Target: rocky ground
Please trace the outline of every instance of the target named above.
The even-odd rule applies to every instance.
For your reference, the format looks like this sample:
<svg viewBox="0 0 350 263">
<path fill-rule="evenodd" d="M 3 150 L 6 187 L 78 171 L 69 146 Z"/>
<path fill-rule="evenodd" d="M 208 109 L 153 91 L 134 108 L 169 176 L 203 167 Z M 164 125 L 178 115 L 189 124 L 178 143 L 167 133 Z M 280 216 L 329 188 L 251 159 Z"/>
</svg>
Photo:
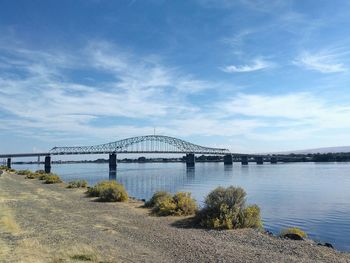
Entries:
<svg viewBox="0 0 350 263">
<path fill-rule="evenodd" d="M 131 200 L 127 203 L 101 203 L 85 196 L 83 190 L 67 189 L 64 184 L 52 185 L 46 185 L 37 179 L 30 180 L 18 175 L 4 173 L 0 177 L 0 262 L 77 262 L 81 261 L 104 262 L 350 262 L 350 254 L 338 252 L 330 248 L 319 246 L 312 241 L 302 241 L 284 240 L 250 229 L 226 231 L 211 231 L 188 227 L 184 218 L 161 218 L 150 216 L 148 210 L 140 207 L 143 203 Z"/>
</svg>

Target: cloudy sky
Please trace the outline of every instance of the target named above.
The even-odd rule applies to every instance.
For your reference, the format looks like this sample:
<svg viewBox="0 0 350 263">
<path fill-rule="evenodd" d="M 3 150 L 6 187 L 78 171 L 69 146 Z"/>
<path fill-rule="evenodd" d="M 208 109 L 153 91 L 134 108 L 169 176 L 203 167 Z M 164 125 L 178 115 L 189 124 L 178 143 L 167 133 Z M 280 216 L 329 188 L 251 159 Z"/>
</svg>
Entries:
<svg viewBox="0 0 350 263">
<path fill-rule="evenodd" d="M 350 145 L 350 1 L 310 0 L 306 1 L 276 0 L 192 0 L 180 1 L 152 0 L 122 0 L 118 1 L 90 0 L 73 1 L 67 0 L 54 1 L 0 0 L 0 152 L 42 151 L 61 145 L 87 145 L 103 143 L 134 136 L 157 133 L 176 137 L 207 146 L 227 147 L 235 152 L 260 152 L 289 150 L 331 146 Z"/>
</svg>

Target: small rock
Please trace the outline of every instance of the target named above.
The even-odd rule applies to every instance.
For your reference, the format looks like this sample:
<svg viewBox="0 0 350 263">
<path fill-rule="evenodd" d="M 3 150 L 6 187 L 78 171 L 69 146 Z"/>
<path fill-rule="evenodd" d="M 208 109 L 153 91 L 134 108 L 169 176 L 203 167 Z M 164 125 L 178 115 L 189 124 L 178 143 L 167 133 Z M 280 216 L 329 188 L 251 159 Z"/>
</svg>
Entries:
<svg viewBox="0 0 350 263">
<path fill-rule="evenodd" d="M 270 236 L 273 236 L 273 233 L 270 231 L 266 230 L 265 233 Z"/>
<path fill-rule="evenodd" d="M 334 249 L 333 245 L 329 243 L 323 243 L 325 244 L 319 243 L 316 245 L 323 246 Z"/>
<path fill-rule="evenodd" d="M 282 237 L 287 238 L 293 240 L 304 240 L 303 237 L 302 237 L 297 234 L 291 233 L 287 233 L 289 234 L 286 234 Z"/>
</svg>

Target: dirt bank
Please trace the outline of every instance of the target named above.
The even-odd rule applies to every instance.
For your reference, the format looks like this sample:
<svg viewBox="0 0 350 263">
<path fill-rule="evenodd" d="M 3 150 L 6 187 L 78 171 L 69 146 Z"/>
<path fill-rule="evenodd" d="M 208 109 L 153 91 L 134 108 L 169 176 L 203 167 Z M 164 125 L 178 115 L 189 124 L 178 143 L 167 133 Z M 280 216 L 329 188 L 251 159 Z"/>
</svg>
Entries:
<svg viewBox="0 0 350 263">
<path fill-rule="evenodd" d="M 283 240 L 263 234 L 253 230 L 215 231 L 182 227 L 178 218 L 156 218 L 148 215 L 148 210 L 140 208 L 142 203 L 137 201 L 130 201 L 126 203 L 104 203 L 96 202 L 84 195 L 82 190 L 66 189 L 64 185 L 46 185 L 38 180 L 28 180 L 21 176 L 4 173 L 0 177 L 0 262 L 77 262 L 88 259 L 94 262 L 350 262 L 350 254 L 337 252 L 329 248 L 317 246 L 313 241 L 299 241 Z"/>
</svg>

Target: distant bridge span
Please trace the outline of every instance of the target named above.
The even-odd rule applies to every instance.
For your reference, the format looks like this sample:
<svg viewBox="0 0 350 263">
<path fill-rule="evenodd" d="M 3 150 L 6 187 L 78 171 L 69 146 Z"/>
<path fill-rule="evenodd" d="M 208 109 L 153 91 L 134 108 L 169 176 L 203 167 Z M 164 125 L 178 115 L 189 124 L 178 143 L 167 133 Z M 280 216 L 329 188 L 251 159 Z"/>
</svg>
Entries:
<svg viewBox="0 0 350 263">
<path fill-rule="evenodd" d="M 49 152 L 32 153 L 0 154 L 0 158 L 7 158 L 7 166 L 11 168 L 11 158 L 24 157 L 36 157 L 45 156 L 45 172 L 51 172 L 51 155 L 65 155 L 98 154 L 109 154 L 109 165 L 110 171 L 116 171 L 117 160 L 116 155 L 121 154 L 186 154 L 186 163 L 188 167 L 194 167 L 195 163 L 195 154 L 210 155 L 223 155 L 225 164 L 232 164 L 233 160 L 239 159 L 244 165 L 248 163 L 250 157 L 255 159 L 258 164 L 262 164 L 265 156 L 261 155 L 256 155 L 237 153 L 231 153 L 228 149 L 207 147 L 191 143 L 177 138 L 160 135 L 149 135 L 145 136 L 141 136 L 124 139 L 109 143 L 91 146 L 54 147 Z M 277 161 L 276 157 L 271 157 L 271 163 L 276 163 Z"/>
<path fill-rule="evenodd" d="M 206 147 L 194 144 L 177 138 L 159 135 L 148 135 L 146 136 L 142 136 L 129 138 L 109 143 L 92 146 L 84 146 L 62 147 L 55 147 L 50 150 L 50 154 L 55 155 L 78 154 L 90 154 L 113 153 L 124 153 L 122 154 L 131 153 L 182 153 L 189 154 L 187 153 L 199 154 L 222 155 L 228 154 L 231 152 L 227 149 Z"/>
</svg>

